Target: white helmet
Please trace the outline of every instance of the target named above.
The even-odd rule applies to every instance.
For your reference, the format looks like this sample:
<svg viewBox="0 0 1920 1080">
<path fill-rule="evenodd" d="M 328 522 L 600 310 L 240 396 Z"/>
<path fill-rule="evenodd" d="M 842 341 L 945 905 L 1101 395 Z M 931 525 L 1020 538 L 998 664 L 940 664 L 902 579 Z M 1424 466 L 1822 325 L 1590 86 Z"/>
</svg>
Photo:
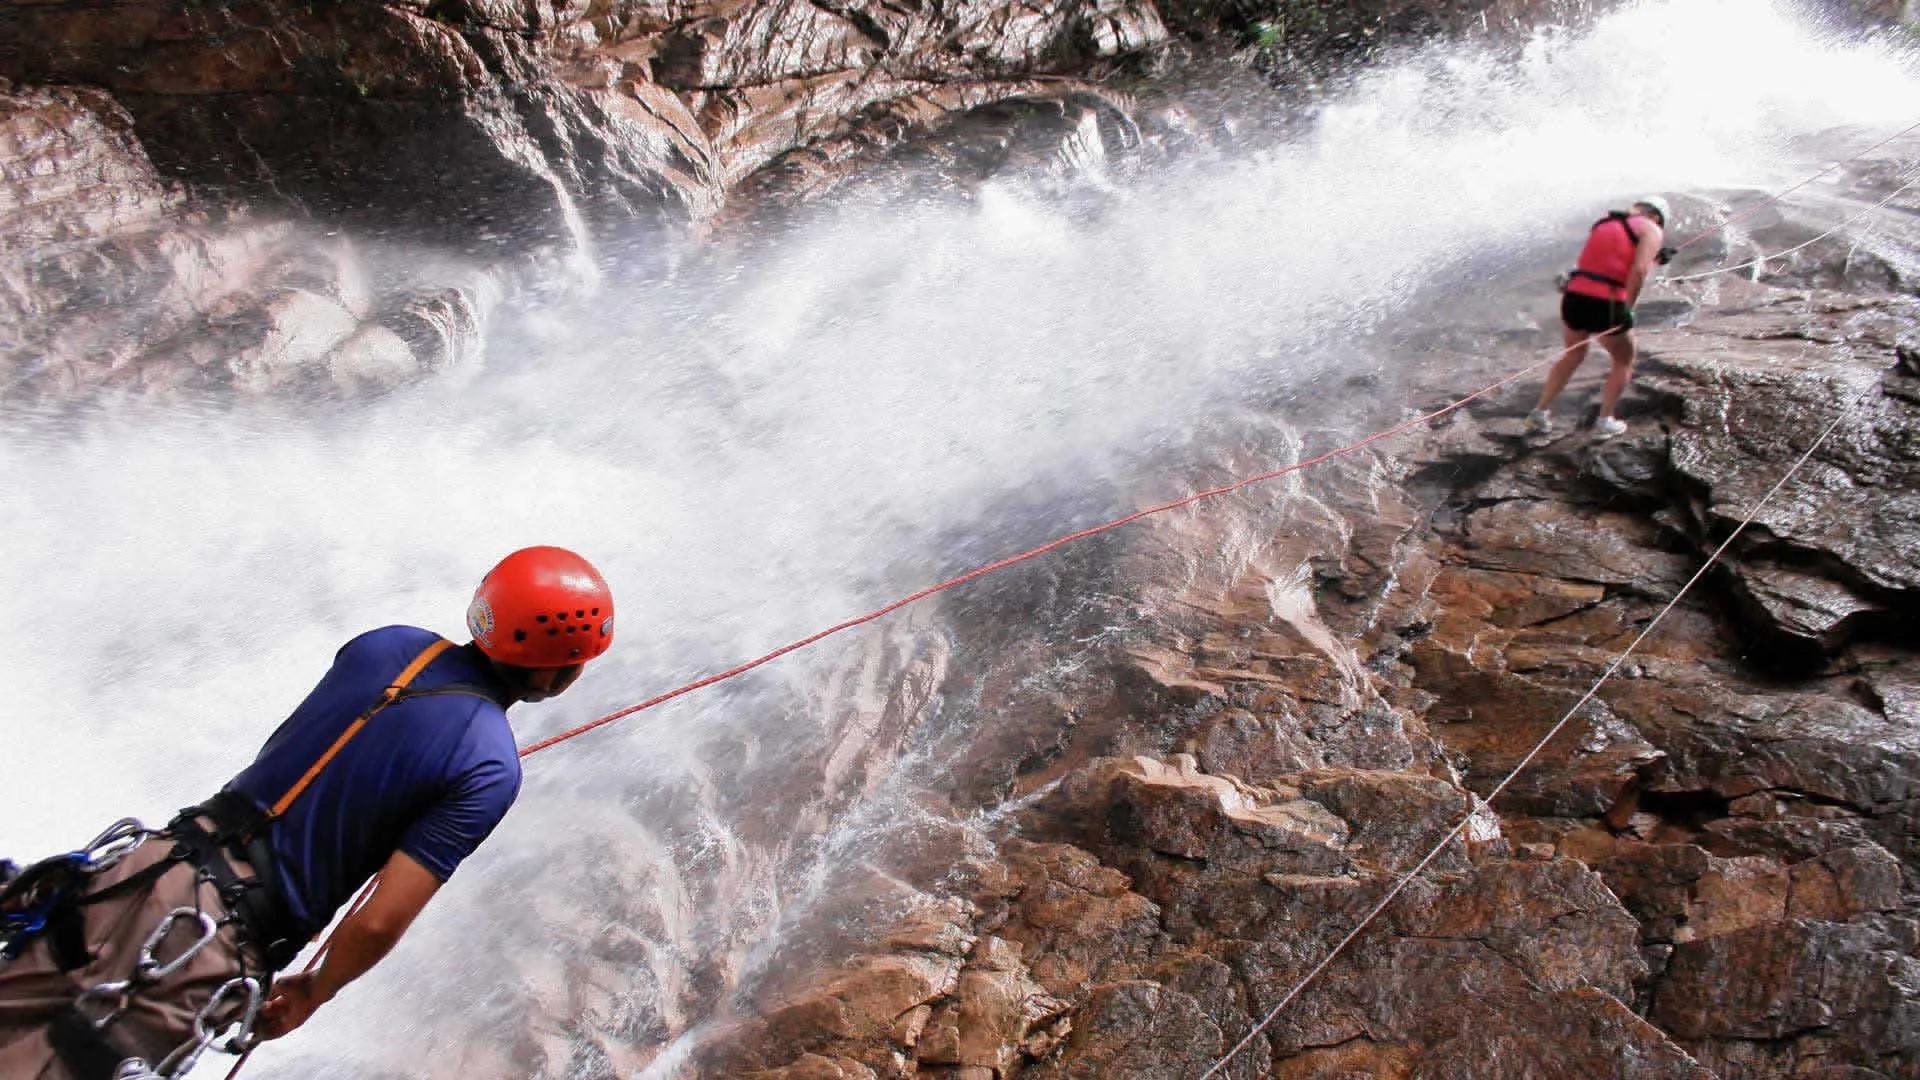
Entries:
<svg viewBox="0 0 1920 1080">
<path fill-rule="evenodd" d="M 1654 195 L 1648 195 L 1635 200 L 1634 206 L 1645 206 L 1653 210 L 1659 218 L 1663 229 L 1671 222 L 1672 218 L 1671 210 L 1667 200 L 1660 196 Z"/>
</svg>

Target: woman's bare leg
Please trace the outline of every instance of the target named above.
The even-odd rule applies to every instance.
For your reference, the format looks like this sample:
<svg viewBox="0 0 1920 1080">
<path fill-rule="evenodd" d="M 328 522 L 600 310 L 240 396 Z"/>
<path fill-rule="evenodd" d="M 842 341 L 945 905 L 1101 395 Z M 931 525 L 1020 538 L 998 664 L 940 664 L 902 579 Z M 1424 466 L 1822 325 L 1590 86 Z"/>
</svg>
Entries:
<svg viewBox="0 0 1920 1080">
<path fill-rule="evenodd" d="M 1536 409 L 1542 411 L 1549 409 L 1553 401 L 1564 389 L 1587 354 L 1590 340 L 1593 335 L 1589 332 L 1575 330 L 1570 327 L 1564 327 L 1565 351 L 1550 370 Z"/>
</svg>

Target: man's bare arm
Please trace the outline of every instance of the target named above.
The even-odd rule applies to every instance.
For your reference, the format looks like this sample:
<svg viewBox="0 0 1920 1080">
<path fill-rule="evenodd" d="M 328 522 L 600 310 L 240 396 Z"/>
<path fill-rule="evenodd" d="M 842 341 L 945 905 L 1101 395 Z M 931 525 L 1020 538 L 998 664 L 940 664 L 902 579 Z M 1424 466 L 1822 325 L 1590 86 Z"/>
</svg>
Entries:
<svg viewBox="0 0 1920 1080">
<path fill-rule="evenodd" d="M 1648 221 L 1643 227 L 1636 248 L 1626 287 L 1628 306 L 1636 304 L 1641 291 L 1657 261 L 1659 253 L 1664 242 L 1664 230 Z"/>
<path fill-rule="evenodd" d="M 275 1039 L 301 1026 L 312 1013 L 380 961 L 392 948 L 443 883 L 410 856 L 396 852 L 380 872 L 375 890 L 364 905 L 348 915 L 335 932 L 318 970 L 279 978 L 274 984 L 273 994 L 261 1013 L 261 1035 Z"/>
</svg>

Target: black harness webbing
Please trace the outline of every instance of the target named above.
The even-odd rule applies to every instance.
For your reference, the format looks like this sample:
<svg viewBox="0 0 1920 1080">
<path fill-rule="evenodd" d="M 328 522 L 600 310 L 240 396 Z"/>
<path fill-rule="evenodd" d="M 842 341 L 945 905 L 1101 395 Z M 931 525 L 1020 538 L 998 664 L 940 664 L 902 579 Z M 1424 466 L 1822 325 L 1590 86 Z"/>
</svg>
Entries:
<svg viewBox="0 0 1920 1080">
<path fill-rule="evenodd" d="M 1628 213 L 1621 211 L 1610 211 L 1607 216 L 1594 224 L 1590 229 L 1590 233 L 1610 223 L 1618 223 L 1625 231 L 1632 246 L 1637 249 L 1639 236 L 1631 226 Z M 1569 273 L 1569 277 L 1581 277 L 1596 281 L 1614 288 L 1626 288 L 1626 282 L 1588 270 L 1576 269 Z"/>
<path fill-rule="evenodd" d="M 229 912 L 238 920 L 242 938 L 262 951 L 269 972 L 278 971 L 293 959 L 305 942 L 295 928 L 291 915 L 270 883 L 276 880 L 275 863 L 265 815 L 240 794 L 224 790 L 204 804 L 183 810 L 165 831 L 175 841 L 177 854 L 201 870 L 216 888 Z M 242 878 L 228 856 L 248 863 L 253 874 Z M 202 816 L 214 823 L 211 831 L 198 820 Z"/>
</svg>

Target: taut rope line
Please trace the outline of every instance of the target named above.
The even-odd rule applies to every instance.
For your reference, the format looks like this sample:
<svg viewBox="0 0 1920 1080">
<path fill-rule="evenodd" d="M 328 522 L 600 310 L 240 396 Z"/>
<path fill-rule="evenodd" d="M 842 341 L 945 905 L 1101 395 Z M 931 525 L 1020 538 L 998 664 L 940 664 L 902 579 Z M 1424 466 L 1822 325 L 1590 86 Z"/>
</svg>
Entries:
<svg viewBox="0 0 1920 1080">
<path fill-rule="evenodd" d="M 1771 254 L 1764 253 L 1748 262 L 1693 274 L 1659 278 L 1659 282 L 1668 284 L 1698 280 L 1759 266 L 1763 272 L 1765 263 L 1794 254 L 1830 237 L 1863 220 L 1885 206 L 1902 193 L 1920 183 L 1920 175 L 1900 185 L 1877 203 L 1858 213 L 1823 233 L 1793 247 Z M 1758 281 L 1759 272 L 1752 276 Z"/>
</svg>

